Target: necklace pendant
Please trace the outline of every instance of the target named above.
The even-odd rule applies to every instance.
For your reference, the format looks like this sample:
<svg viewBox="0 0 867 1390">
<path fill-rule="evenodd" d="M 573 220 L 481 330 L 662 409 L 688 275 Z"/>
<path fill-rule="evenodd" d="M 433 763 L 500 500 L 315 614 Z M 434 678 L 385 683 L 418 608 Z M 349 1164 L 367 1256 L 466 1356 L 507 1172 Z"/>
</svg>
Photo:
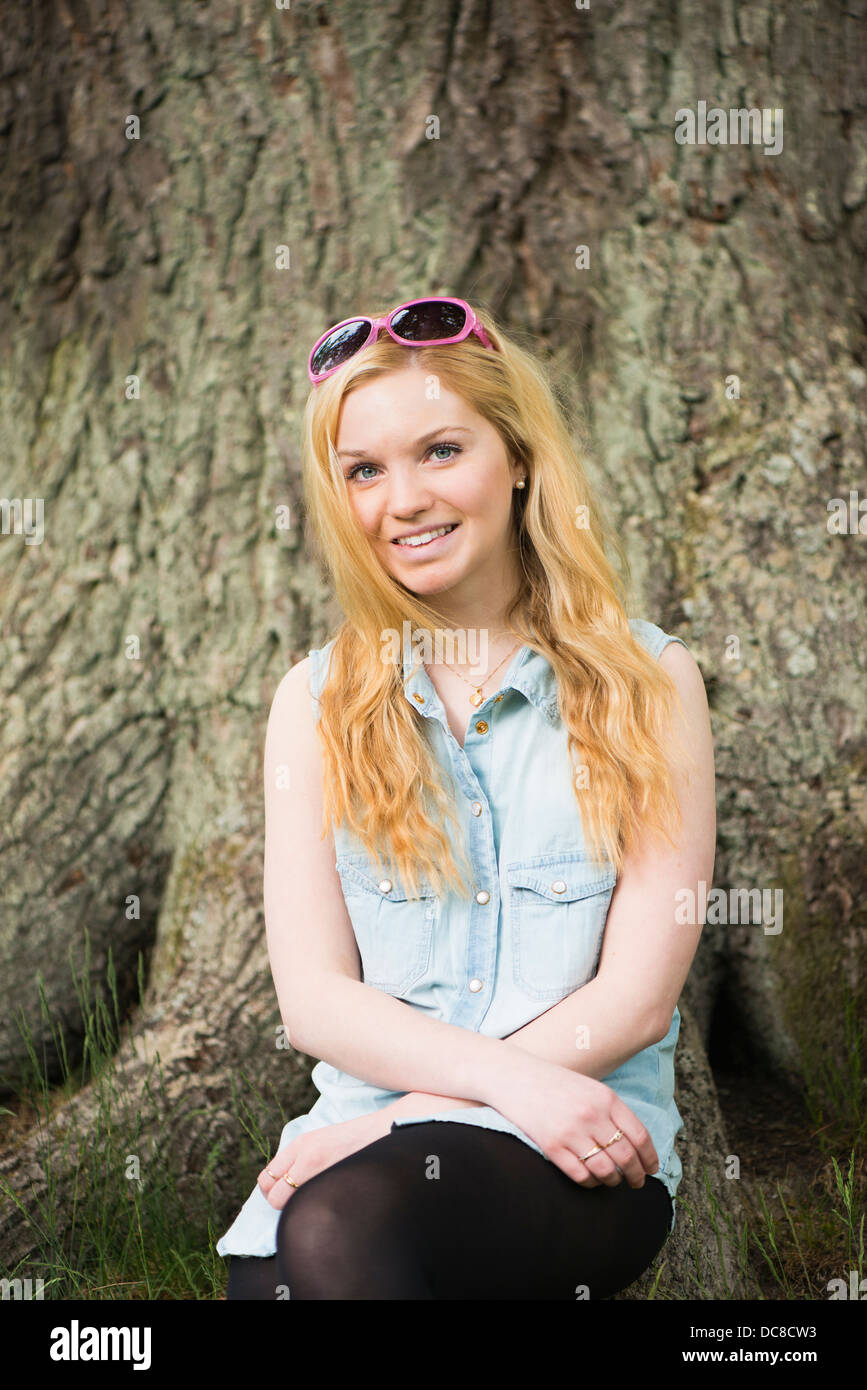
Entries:
<svg viewBox="0 0 867 1390">
<path fill-rule="evenodd" d="M 476 689 L 470 698 L 470 702 L 473 706 L 478 707 L 483 703 L 484 699 L 481 689 Z"/>
</svg>

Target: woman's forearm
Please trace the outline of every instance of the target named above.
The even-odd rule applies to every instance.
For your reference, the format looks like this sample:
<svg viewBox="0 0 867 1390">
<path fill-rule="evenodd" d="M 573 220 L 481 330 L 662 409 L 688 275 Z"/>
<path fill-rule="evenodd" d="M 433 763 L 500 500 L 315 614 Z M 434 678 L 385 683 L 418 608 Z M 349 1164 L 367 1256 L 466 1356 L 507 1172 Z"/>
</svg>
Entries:
<svg viewBox="0 0 867 1390">
<path fill-rule="evenodd" d="M 600 1081 L 662 1036 L 656 1025 L 648 1003 L 637 1003 L 635 999 L 615 995 L 612 986 L 597 975 L 580 988 L 507 1037 L 508 1042 L 533 1054 Z"/>
<path fill-rule="evenodd" d="M 304 1004 L 292 1002 L 287 1012 L 295 1018 L 303 1017 L 303 1031 L 288 1025 L 291 1045 L 359 1079 L 388 1090 L 455 1099 L 467 1104 L 495 1105 L 503 1086 L 518 1068 L 535 1066 L 541 1059 L 522 1047 L 429 1016 L 384 992 L 341 975 L 328 974 L 312 983 L 306 980 Z"/>
<path fill-rule="evenodd" d="M 507 1037 L 508 1042 L 535 1056 L 601 1080 L 657 1038 L 657 1033 L 648 1020 L 635 1017 L 634 1009 L 612 1007 L 612 1000 L 598 976 Z M 459 1103 L 448 1096 L 412 1093 L 393 1103 L 397 1113 L 420 1114 L 435 1108 L 447 1109 Z M 611 1020 L 619 1014 L 621 1023 L 615 1026 Z M 478 1101 L 465 1100 L 467 1106 L 478 1105 Z"/>
<path fill-rule="evenodd" d="M 613 1012 L 597 977 L 505 1039 L 497 1039 L 430 1017 L 383 992 L 343 976 L 328 975 L 315 989 L 308 986 L 303 1011 L 305 1029 L 303 1038 L 290 1034 L 294 1046 L 360 1079 L 387 1089 L 406 1093 L 392 1106 L 402 1115 L 463 1106 L 490 1105 L 500 1110 L 499 1098 L 519 1067 L 537 1062 L 558 1064 L 600 1080 L 656 1039 L 647 1019 L 624 1016 L 634 1012 L 623 1008 Z"/>
</svg>

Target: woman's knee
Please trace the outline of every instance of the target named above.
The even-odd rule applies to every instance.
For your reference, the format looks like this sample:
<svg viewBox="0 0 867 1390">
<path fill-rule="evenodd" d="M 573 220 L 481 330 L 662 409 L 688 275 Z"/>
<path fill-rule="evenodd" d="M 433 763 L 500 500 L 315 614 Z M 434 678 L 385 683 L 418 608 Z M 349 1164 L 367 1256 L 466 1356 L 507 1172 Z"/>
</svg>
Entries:
<svg viewBox="0 0 867 1390">
<path fill-rule="evenodd" d="M 354 1165 L 340 1163 L 308 1179 L 294 1192 L 280 1216 L 277 1233 L 278 1246 L 284 1250 L 291 1248 L 294 1257 L 321 1259 L 327 1254 L 336 1259 L 351 1259 L 357 1250 L 369 1251 L 372 1242 L 383 1238 L 392 1239 L 395 1231 L 405 1224 L 406 1208 L 396 1176 L 388 1167 L 371 1163 Z"/>
<path fill-rule="evenodd" d="M 402 1200 L 394 1176 L 370 1163 L 361 1174 L 338 1165 L 304 1182 L 294 1193 L 281 1214 L 277 1230 L 278 1265 L 293 1298 L 314 1299 L 430 1298 L 419 1249 L 406 1219 L 406 1200 Z"/>
</svg>

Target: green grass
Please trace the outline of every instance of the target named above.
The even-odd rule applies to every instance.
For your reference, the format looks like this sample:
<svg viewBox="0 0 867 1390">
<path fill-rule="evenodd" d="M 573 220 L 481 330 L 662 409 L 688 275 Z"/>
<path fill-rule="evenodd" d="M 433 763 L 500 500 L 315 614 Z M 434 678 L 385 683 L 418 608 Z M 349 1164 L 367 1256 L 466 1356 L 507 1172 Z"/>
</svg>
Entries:
<svg viewBox="0 0 867 1390">
<path fill-rule="evenodd" d="M 864 1073 L 865 1034 L 858 1002 L 847 986 L 842 1003 L 845 1064 L 841 1067 L 818 1045 L 801 1046 L 804 1105 L 812 1123 L 820 1172 L 818 1179 L 798 1180 L 798 1175 L 773 1183 L 769 1192 L 759 1181 L 750 1185 L 744 1204 L 748 1213 L 736 1227 L 724 1212 L 712 1191 L 708 1171 L 704 1171 L 707 1207 L 717 1243 L 716 1271 L 711 1271 L 697 1234 L 696 1215 L 685 1198 L 678 1195 L 678 1220 L 690 1222 L 695 1298 L 710 1298 L 711 1274 L 720 1270 L 728 1298 L 793 1301 L 830 1299 L 829 1281 L 842 1278 L 848 1287 L 850 1272 L 856 1270 L 858 1282 L 865 1277 L 865 1209 L 867 1205 L 867 1178 L 864 1141 L 867 1136 L 867 1078 Z M 658 1270 L 650 1297 L 666 1298 L 664 1268 Z M 735 1273 L 731 1288 L 725 1274 L 724 1250 Z M 845 1154 L 846 1176 L 836 1155 Z M 665 1266 L 665 1248 L 658 1257 Z"/>
<path fill-rule="evenodd" d="M 36 1250 L 16 1268 L 0 1270 L 4 1278 L 43 1278 L 45 1299 L 151 1300 L 216 1299 L 224 1297 L 227 1265 L 213 1247 L 229 1220 L 219 1209 L 213 1181 L 221 1158 L 219 1142 L 207 1154 L 201 1172 L 192 1178 L 176 1172 L 171 1151 L 161 1140 L 179 1114 L 167 1096 L 159 1055 L 148 1063 L 144 1083 L 128 1074 L 116 1055 L 124 1032 L 111 956 L 107 968 L 108 1000 L 90 995 L 89 949 L 85 966 L 75 981 L 84 1034 L 82 1061 L 70 1066 L 62 1030 L 52 1022 L 40 981 L 43 1016 L 64 1074 L 60 1085 L 48 1084 L 46 1048 L 40 1058 L 23 1017 L 18 1022 L 28 1050 L 29 1068 L 14 1102 L 15 1134 L 4 1141 L 4 1150 L 35 1135 L 47 1189 L 40 1199 L 16 1192 L 0 1177 L 0 1191 L 24 1213 Z M 862 1141 L 865 1133 L 864 1080 L 861 1068 L 862 1035 L 855 1011 L 847 1007 L 846 1024 L 851 1064 L 845 1075 L 824 1059 L 804 1058 L 805 1100 L 816 1127 L 822 1179 L 799 1186 L 776 1184 L 770 1194 L 758 1185 L 745 1200 L 746 1217 L 736 1224 L 720 1209 L 705 1169 L 706 1202 L 716 1239 L 709 1257 L 698 1238 L 696 1215 L 683 1195 L 678 1195 L 678 1224 L 691 1228 L 693 1298 L 710 1298 L 722 1275 L 727 1297 L 761 1300 L 825 1299 L 830 1278 L 864 1277 L 865 1178 Z M 274 1131 L 277 1112 L 285 1123 L 278 1097 L 264 1097 L 243 1072 L 232 1084 L 231 1109 L 242 1140 L 240 1160 L 233 1163 L 238 1204 L 254 1185 L 257 1173 L 271 1154 L 265 1130 Z M 681 1296 L 667 1289 L 665 1246 L 653 1271 L 649 1298 L 663 1300 Z M 93 1118 L 85 1123 L 72 1100 L 89 1088 Z M 144 988 L 141 957 L 138 972 L 139 1002 Z"/>
<path fill-rule="evenodd" d="M 699 1236 L 697 1214 L 687 1199 L 678 1195 L 678 1221 L 690 1225 L 693 1299 L 716 1299 L 719 1278 L 725 1290 L 722 1298 L 758 1301 L 796 1301 L 829 1299 L 828 1280 L 842 1278 L 848 1287 L 850 1270 L 856 1270 L 859 1282 L 864 1276 L 864 1213 L 857 1220 L 857 1210 L 863 1207 L 863 1178 L 857 1179 L 854 1148 L 850 1153 L 848 1171 L 844 1177 L 835 1157 L 830 1160 L 836 1183 L 836 1202 L 827 1193 L 811 1191 L 787 1195 L 778 1182 L 773 1193 L 783 1212 L 782 1220 L 774 1211 L 763 1186 L 756 1184 L 756 1214 L 736 1223 L 723 1211 L 711 1187 L 708 1169 L 703 1170 L 707 1208 L 716 1238 L 715 1258 L 711 1264 Z M 664 1246 L 647 1299 L 667 1300 L 682 1296 L 668 1287 L 665 1279 L 668 1263 Z M 732 1272 L 731 1279 L 726 1272 L 726 1263 Z"/>
<path fill-rule="evenodd" d="M 805 1082 L 805 1095 L 809 1111 L 825 1151 L 836 1142 L 848 1138 L 860 1151 L 867 1140 L 867 1077 L 864 1072 L 864 1060 L 867 1043 L 859 1001 L 846 983 L 843 1005 L 844 1039 L 846 1063 L 841 1069 L 827 1052 L 814 1044 L 801 1047 L 801 1064 Z"/>
<path fill-rule="evenodd" d="M 30 1063 L 15 1101 L 17 1112 L 4 1107 L 2 1114 L 17 1116 L 15 1143 L 35 1134 L 47 1189 L 38 1199 L 15 1191 L 0 1177 L 0 1193 L 25 1213 L 36 1251 L 14 1268 L 0 1270 L 4 1278 L 44 1279 L 43 1298 L 95 1300 L 217 1299 L 224 1296 L 228 1263 L 213 1248 L 226 1223 L 217 1220 L 213 1178 L 220 1156 L 220 1144 L 213 1146 L 194 1181 L 178 1173 L 161 1135 L 172 1132 L 177 1109 L 167 1097 L 159 1055 L 148 1063 L 143 1085 L 138 1070 L 134 1084 L 115 1054 L 123 1033 L 112 958 L 107 965 L 108 1000 L 90 997 L 89 949 L 80 977 L 73 973 L 84 1029 L 82 1061 L 70 1066 L 62 1030 L 52 1023 L 40 980 L 42 1009 L 64 1077 L 57 1087 L 46 1082 L 47 1056 L 38 1056 L 25 1021 L 18 1018 Z M 237 1190 L 246 1196 L 270 1151 L 261 1124 L 273 1125 L 275 1105 L 259 1095 L 248 1078 L 241 1076 L 242 1094 L 233 1081 L 233 1112 L 243 1138 Z M 74 1105 L 63 1105 L 89 1086 L 93 1100 L 92 1118 L 85 1123 Z M 52 1120 L 63 1106 L 67 1121 L 61 1130 Z M 143 991 L 143 964 L 140 956 L 138 972 L 139 1001 Z M 184 1107 L 184 1124 L 197 1113 Z"/>
</svg>

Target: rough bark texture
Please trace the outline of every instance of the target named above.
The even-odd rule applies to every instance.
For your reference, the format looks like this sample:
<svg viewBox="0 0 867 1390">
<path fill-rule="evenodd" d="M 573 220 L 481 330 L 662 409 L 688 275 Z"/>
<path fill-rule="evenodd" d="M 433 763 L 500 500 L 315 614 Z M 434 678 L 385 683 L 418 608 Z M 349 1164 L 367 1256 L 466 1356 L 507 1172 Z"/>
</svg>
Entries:
<svg viewBox="0 0 867 1390">
<path fill-rule="evenodd" d="M 866 787 L 864 537 L 827 533 L 827 501 L 865 484 L 864 255 L 867 230 L 863 4 L 624 3 L 579 11 L 559 3 L 352 4 L 128 6 L 107 2 L 13 7 L 2 18 L 0 245 L 0 498 L 44 498 L 43 544 L 0 534 L 2 881 L 0 1075 L 13 1088 L 26 1056 L 14 1009 L 45 1044 L 35 974 L 74 1051 L 78 1031 L 68 958 L 80 967 L 88 929 L 93 989 L 100 989 L 110 948 L 129 1002 L 137 951 L 148 953 L 148 999 L 134 1030 L 161 1054 L 171 1094 L 193 1115 L 170 1136 L 182 1168 L 222 1137 L 226 1218 L 240 1201 L 226 1098 L 238 1068 L 273 1084 L 275 1007 L 261 916 L 261 753 L 269 700 L 286 668 L 325 639 L 335 613 L 302 533 L 298 455 L 307 348 L 323 327 L 355 309 L 437 291 L 479 298 L 548 349 L 564 392 L 585 407 L 597 447 L 594 468 L 629 544 L 643 615 L 686 638 L 707 679 L 717 752 L 719 831 L 716 885 L 785 889 L 784 929 L 707 927 L 687 992 L 678 1067 L 686 1198 L 696 1205 L 698 1246 L 715 1248 L 697 1160 L 721 1178 L 726 1147 L 704 1049 L 737 1037 L 746 1054 L 796 1076 L 803 1045 L 845 1059 L 839 1002 L 845 984 L 864 1004 Z M 769 157 L 757 146 L 681 146 L 674 141 L 674 111 L 698 103 L 785 109 L 784 153 Z M 0 1225 L 0 1256 L 11 1261 L 27 1246 L 22 1218 L 11 1211 Z M 310 1104 L 302 1069 L 294 1068 L 282 1094 L 289 1114 Z M 27 1143 L 2 1164 L 23 1186 L 37 1174 Z M 685 1222 L 665 1254 L 687 1293 Z M 725 1210 L 737 1211 L 734 1183 L 717 1182 Z M 575 268 L 577 245 L 590 246 L 590 268 Z M 729 375 L 740 378 L 740 399 L 726 397 Z M 290 247 L 289 269 L 276 269 L 279 246 Z"/>
</svg>

